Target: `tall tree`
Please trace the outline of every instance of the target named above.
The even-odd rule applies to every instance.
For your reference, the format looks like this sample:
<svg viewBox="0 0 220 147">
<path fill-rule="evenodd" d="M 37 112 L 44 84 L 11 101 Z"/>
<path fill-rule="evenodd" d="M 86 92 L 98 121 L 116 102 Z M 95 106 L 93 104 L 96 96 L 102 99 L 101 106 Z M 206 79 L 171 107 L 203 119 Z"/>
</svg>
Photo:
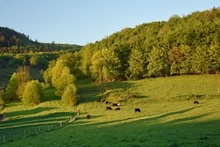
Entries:
<svg viewBox="0 0 220 147">
<path fill-rule="evenodd" d="M 206 46 L 197 46 L 194 52 L 193 53 L 192 65 L 192 69 L 193 73 L 198 74 L 207 73 L 208 71 L 207 62 L 208 64 L 207 55 L 208 55 L 207 48 Z"/>
<path fill-rule="evenodd" d="M 173 75 L 178 75 L 180 74 L 180 70 L 181 66 L 180 67 L 181 63 L 181 54 L 178 48 L 179 47 L 174 47 L 170 50 L 169 54 L 170 68 L 170 74 Z"/>
<path fill-rule="evenodd" d="M 64 60 L 60 59 L 56 61 L 56 63 L 51 72 L 52 73 L 51 82 L 53 86 L 55 86 L 56 80 L 61 76 L 63 68 L 65 67 L 64 62 Z"/>
<path fill-rule="evenodd" d="M 49 64 L 48 68 L 44 71 L 43 76 L 45 83 L 49 85 L 52 85 L 52 80 L 51 82 L 52 76 L 52 71 L 55 65 L 56 65 L 56 61 L 54 60 L 53 60 L 49 62 Z"/>
<path fill-rule="evenodd" d="M 192 65 L 191 61 L 192 59 L 192 51 L 190 47 L 186 45 L 182 45 L 179 47 L 180 49 L 179 48 L 181 56 L 180 70 L 180 74 L 191 74 L 192 72 L 192 67 L 191 69 Z"/>
<path fill-rule="evenodd" d="M 167 54 L 165 49 L 163 48 L 158 48 L 154 47 L 151 52 L 150 52 L 148 61 L 149 63 L 147 67 L 148 71 L 148 76 L 152 77 L 156 77 L 169 75 L 169 67 L 167 59 Z"/>
<path fill-rule="evenodd" d="M 80 69 L 84 75 L 84 76 L 88 78 L 88 77 L 91 78 L 90 66 L 92 66 L 91 63 L 92 65 L 92 60 L 91 56 L 92 57 L 94 53 L 95 52 L 92 44 L 91 43 L 87 45 L 80 50 L 80 54 L 81 58 L 80 63 Z"/>
<path fill-rule="evenodd" d="M 120 73 L 122 66 L 120 60 L 116 52 L 115 51 L 115 50 L 104 48 L 106 49 L 102 49 L 102 54 L 105 60 L 105 67 L 106 67 L 105 69 L 107 70 L 109 81 L 114 81 L 118 79 L 119 79 L 120 75 L 121 77 L 121 71 Z"/>
<path fill-rule="evenodd" d="M 67 87 L 68 85 L 73 84 L 74 84 L 75 80 L 74 74 L 73 76 L 70 72 L 70 69 L 68 67 L 64 67 L 62 71 L 62 72 L 61 76 L 57 79 L 54 86 L 55 86 L 56 90 L 56 95 L 61 96 L 62 96 L 62 95 Z"/>
<path fill-rule="evenodd" d="M 214 73 L 219 70 L 220 70 L 220 46 L 217 44 L 213 44 L 215 45 L 210 45 L 210 47 L 208 49 L 208 53 L 207 57 L 208 55 L 207 60 L 208 60 L 207 63 L 207 69 L 209 73 Z"/>
<path fill-rule="evenodd" d="M 79 78 L 83 77 L 82 73 L 80 69 L 80 66 L 81 62 L 80 63 L 81 58 L 79 52 L 73 52 L 75 53 L 68 52 L 66 53 L 61 55 L 57 60 L 61 60 L 60 59 L 64 61 L 64 65 L 68 67 L 70 70 L 71 74 L 72 74 L 78 78 Z"/>
<path fill-rule="evenodd" d="M 29 67 L 27 66 L 19 66 L 17 70 L 17 79 L 18 87 L 17 92 L 16 92 L 19 98 L 22 99 L 22 97 L 25 87 L 30 80 L 31 79 L 30 74 Z"/>
<path fill-rule="evenodd" d="M 107 78 L 107 74 L 104 73 L 105 63 L 106 65 L 105 60 L 102 55 L 101 52 L 102 51 L 97 51 L 92 57 L 92 61 L 90 69 L 92 77 L 96 82 L 101 83 Z"/>
<path fill-rule="evenodd" d="M 145 61 L 143 50 L 142 52 L 140 49 L 133 49 L 131 52 L 131 53 L 128 63 L 129 63 L 128 72 L 127 70 L 128 76 L 128 78 L 132 80 L 136 80 L 141 79 L 145 72 L 146 59 Z"/>
</svg>

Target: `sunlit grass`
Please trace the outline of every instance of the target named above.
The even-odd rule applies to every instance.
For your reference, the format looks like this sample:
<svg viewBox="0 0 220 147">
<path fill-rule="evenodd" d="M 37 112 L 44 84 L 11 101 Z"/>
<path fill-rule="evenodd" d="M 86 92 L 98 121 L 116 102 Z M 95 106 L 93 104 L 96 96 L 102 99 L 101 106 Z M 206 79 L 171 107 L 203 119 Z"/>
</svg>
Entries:
<svg viewBox="0 0 220 147">
<path fill-rule="evenodd" d="M 130 94 L 138 94 L 137 99 L 129 99 L 121 103 L 121 111 L 105 111 L 106 106 L 111 106 L 111 104 L 106 104 L 103 102 L 97 102 L 97 95 L 99 95 L 100 89 L 97 85 L 88 81 L 82 81 L 79 85 L 79 94 L 81 99 L 78 108 L 81 112 L 80 116 L 76 121 L 72 122 L 67 125 L 55 130 L 11 142 L 4 143 L 0 146 L 8 146 L 18 147 L 23 146 L 27 147 L 38 146 L 46 146 L 61 147 L 66 146 L 73 147 L 122 147 L 163 146 L 220 146 L 220 106 L 220 96 L 217 95 L 217 88 L 213 85 L 214 75 L 202 75 L 200 76 L 174 77 L 147 79 L 137 81 L 117 82 L 103 85 L 102 90 L 109 90 L 121 88 Z M 31 127 L 47 125 L 48 124 L 65 120 L 69 117 L 76 114 L 75 108 L 67 106 L 55 97 L 51 96 L 53 89 L 47 89 L 46 93 L 51 97 L 39 105 L 34 107 L 25 106 L 20 103 L 16 103 L 8 104 L 6 108 L 3 112 L 7 114 L 6 120 L 0 124 L 0 129 L 1 133 L 5 133 L 9 131 Z M 137 113 L 133 112 L 135 107 L 141 108 L 142 113 Z M 192 104 L 195 99 L 201 103 L 197 105 Z M 91 115 L 91 119 L 86 119 L 87 114 Z"/>
</svg>

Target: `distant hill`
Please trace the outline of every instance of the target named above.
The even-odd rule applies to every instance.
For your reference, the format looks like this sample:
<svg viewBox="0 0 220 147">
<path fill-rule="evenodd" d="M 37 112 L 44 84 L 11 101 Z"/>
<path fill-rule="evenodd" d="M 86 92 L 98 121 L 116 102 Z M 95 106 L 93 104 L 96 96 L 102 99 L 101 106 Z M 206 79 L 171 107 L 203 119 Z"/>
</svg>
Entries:
<svg viewBox="0 0 220 147">
<path fill-rule="evenodd" d="M 22 33 L 20 33 L 12 29 L 5 27 L 0 27 L 0 47 L 5 47 L 20 46 L 35 45 L 39 45 L 40 43 L 35 42 L 31 40 L 28 36 Z"/>
<path fill-rule="evenodd" d="M 34 52 L 47 52 L 63 50 L 78 50 L 82 48 L 82 46 L 74 44 L 57 44 L 53 42 L 54 43 L 42 43 L 35 41 L 31 40 L 28 36 L 22 33 L 20 33 L 14 30 L 7 27 L 0 27 L 0 54 L 3 53 L 26 53 L 31 51 Z"/>
</svg>

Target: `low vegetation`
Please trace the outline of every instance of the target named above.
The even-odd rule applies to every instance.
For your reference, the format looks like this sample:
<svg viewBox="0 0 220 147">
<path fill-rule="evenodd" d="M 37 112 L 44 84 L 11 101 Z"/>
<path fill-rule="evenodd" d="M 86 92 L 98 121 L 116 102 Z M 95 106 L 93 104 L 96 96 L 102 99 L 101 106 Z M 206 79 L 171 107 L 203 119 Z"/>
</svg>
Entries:
<svg viewBox="0 0 220 147">
<path fill-rule="evenodd" d="M 131 81 L 107 83 L 100 86 L 95 84 L 88 80 L 81 81 L 77 81 L 78 93 L 80 97 L 80 104 L 77 106 L 80 111 L 80 117 L 74 121 L 57 129 L 37 134 L 10 142 L 3 143 L 1 146 L 6 147 L 11 146 L 15 147 L 24 146 L 53 146 L 57 147 L 61 146 L 98 147 L 107 146 L 105 147 L 116 146 L 138 146 L 136 147 L 148 146 L 219 146 L 220 142 L 218 138 L 220 137 L 219 124 L 220 117 L 218 108 L 220 103 L 219 99 L 218 90 L 215 84 L 215 75 L 197 75 L 193 76 L 181 76 L 139 80 L 140 81 Z M 1 112 L 8 116 L 1 122 L 1 136 L 10 132 L 17 130 L 22 130 L 34 127 L 39 127 L 66 120 L 76 114 L 76 108 L 65 104 L 56 96 L 53 97 L 54 89 L 46 88 L 43 95 L 48 99 L 36 106 L 26 106 L 21 103 L 13 103 L 7 104 L 5 109 Z M 100 96 L 113 102 L 119 99 L 108 99 L 112 92 L 117 97 L 117 93 L 124 98 L 121 100 L 120 111 L 115 111 L 113 106 L 104 102 L 96 102 Z M 141 109 L 141 113 L 135 113 L 133 109 L 137 107 Z M 113 110 L 105 110 L 105 106 L 111 106 Z M 193 104 L 194 99 L 200 102 L 198 104 Z M 89 119 L 85 118 L 88 114 L 92 117 Z M 137 98 L 131 98 L 134 93 Z"/>
</svg>

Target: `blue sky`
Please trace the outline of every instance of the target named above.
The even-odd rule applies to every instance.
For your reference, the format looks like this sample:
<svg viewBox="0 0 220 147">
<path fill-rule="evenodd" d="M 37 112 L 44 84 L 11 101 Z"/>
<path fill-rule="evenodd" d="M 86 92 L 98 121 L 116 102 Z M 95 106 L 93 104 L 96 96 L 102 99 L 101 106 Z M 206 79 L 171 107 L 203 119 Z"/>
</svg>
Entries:
<svg viewBox="0 0 220 147">
<path fill-rule="evenodd" d="M 38 42 L 43 42 L 50 43 L 53 41 L 56 43 L 65 43 L 83 45 L 101 40 L 107 36 L 108 36 L 127 27 L 132 27 L 145 23 L 149 23 L 153 21 L 167 21 L 173 14 L 181 16 L 189 14 L 196 11 L 202 11 L 216 7 L 220 7 L 220 0 L 0 0 L 0 26 L 10 28 L 29 36 L 33 40 L 38 40 Z"/>
</svg>

